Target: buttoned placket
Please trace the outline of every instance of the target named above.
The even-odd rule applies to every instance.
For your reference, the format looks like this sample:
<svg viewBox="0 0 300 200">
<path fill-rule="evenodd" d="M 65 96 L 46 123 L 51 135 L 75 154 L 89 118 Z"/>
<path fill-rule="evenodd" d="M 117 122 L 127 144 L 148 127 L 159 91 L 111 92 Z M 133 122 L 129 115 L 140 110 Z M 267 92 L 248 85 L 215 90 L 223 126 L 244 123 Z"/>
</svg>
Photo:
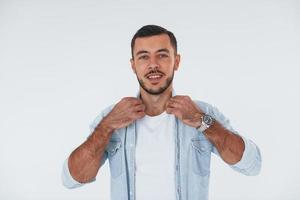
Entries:
<svg viewBox="0 0 300 200">
<path fill-rule="evenodd" d="M 136 136 L 135 123 L 133 123 L 127 127 L 126 134 L 126 146 L 129 148 L 126 148 L 126 153 L 128 160 L 126 160 L 126 162 L 128 166 L 128 188 L 127 186 L 128 192 L 128 199 L 130 200 L 134 200 L 135 198 L 135 144 Z"/>
<path fill-rule="evenodd" d="M 175 176 L 176 198 L 177 200 L 181 200 L 181 193 L 180 176 L 180 141 L 179 132 L 178 127 L 179 129 L 178 122 L 178 118 L 175 118 L 175 166 Z"/>
</svg>

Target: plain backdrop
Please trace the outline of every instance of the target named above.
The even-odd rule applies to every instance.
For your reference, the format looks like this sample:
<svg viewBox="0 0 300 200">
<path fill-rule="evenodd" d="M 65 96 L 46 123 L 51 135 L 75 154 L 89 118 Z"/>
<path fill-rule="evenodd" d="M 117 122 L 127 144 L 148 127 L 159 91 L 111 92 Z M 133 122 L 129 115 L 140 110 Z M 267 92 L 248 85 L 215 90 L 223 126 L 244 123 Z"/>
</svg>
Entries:
<svg viewBox="0 0 300 200">
<path fill-rule="evenodd" d="M 219 157 L 212 156 L 210 188 L 210 200 L 300 200 L 299 124 L 300 100 L 299 88 L 300 22 L 300 1 L 187 1 L 179 3 L 174 1 L 133 1 L 43 0 L 11 1 L 0 0 L 0 200 L 81 199 L 100 200 L 109 199 L 109 176 L 108 163 L 100 170 L 96 182 L 77 189 L 70 190 L 63 187 L 61 181 L 61 171 L 63 162 L 74 149 L 84 141 L 89 133 L 88 126 L 101 110 L 127 96 L 134 96 L 138 89 L 138 84 L 130 66 L 130 41 L 134 33 L 142 26 L 148 24 L 158 24 L 174 32 L 178 41 L 178 48 L 182 58 L 180 69 L 175 73 L 174 86 L 177 94 L 188 95 L 195 99 L 203 100 L 217 107 L 231 120 L 233 127 L 246 137 L 253 140 L 261 149 L 263 161 L 262 170 L 259 176 L 248 177 L 231 170 Z"/>
</svg>

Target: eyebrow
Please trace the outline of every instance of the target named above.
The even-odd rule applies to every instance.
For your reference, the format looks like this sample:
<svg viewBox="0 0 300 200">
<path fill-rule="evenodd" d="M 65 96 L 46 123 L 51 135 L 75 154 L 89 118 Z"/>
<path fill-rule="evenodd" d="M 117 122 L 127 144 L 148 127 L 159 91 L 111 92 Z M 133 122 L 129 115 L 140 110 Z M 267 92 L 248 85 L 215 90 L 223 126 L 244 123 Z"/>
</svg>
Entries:
<svg viewBox="0 0 300 200">
<path fill-rule="evenodd" d="M 156 51 L 156 53 L 163 52 L 169 53 L 170 51 L 168 49 L 164 48 L 162 49 L 160 49 Z M 145 50 L 141 50 L 137 52 L 136 55 L 137 56 L 144 53 L 149 53 L 149 52 Z"/>
<path fill-rule="evenodd" d="M 168 49 L 164 48 L 162 49 L 160 49 L 156 52 L 163 52 L 170 53 L 170 51 Z"/>
<path fill-rule="evenodd" d="M 140 54 L 146 53 L 150 53 L 149 52 L 145 50 L 141 50 L 137 52 L 136 55 L 137 56 Z"/>
</svg>

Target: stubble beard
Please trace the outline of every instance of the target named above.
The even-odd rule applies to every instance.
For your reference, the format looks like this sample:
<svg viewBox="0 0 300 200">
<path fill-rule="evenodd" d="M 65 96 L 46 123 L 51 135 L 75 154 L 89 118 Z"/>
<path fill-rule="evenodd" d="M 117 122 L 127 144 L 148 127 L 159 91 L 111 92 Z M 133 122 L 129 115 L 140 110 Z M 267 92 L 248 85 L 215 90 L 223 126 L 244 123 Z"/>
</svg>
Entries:
<svg viewBox="0 0 300 200">
<path fill-rule="evenodd" d="M 171 76 L 167 78 L 165 84 L 161 87 L 155 90 L 156 89 L 147 88 L 145 85 L 144 81 L 137 76 L 138 81 L 140 86 L 148 93 L 152 95 L 159 95 L 163 93 L 171 84 L 173 82 L 174 74 L 174 69 L 173 72 Z"/>
</svg>

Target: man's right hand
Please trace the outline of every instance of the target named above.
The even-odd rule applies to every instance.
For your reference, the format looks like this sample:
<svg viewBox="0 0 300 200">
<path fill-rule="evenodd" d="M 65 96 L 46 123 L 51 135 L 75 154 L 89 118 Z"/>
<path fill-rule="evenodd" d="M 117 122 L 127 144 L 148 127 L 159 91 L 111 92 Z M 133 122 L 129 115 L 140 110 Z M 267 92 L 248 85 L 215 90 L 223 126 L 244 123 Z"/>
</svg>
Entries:
<svg viewBox="0 0 300 200">
<path fill-rule="evenodd" d="M 145 116 L 145 106 L 141 100 L 137 98 L 133 97 L 125 97 L 120 101 L 116 104 L 109 114 L 105 117 L 102 119 L 101 124 L 112 131 L 118 129 L 128 126 L 128 125 L 136 120 L 141 118 Z"/>
<path fill-rule="evenodd" d="M 125 127 L 137 119 L 142 118 L 145 114 L 145 106 L 140 99 L 135 98 L 131 97 L 126 97 L 116 104 L 109 114 L 104 117 L 100 123 L 96 128 L 98 131 L 95 130 L 84 143 L 74 150 L 71 154 L 68 161 L 68 166 L 70 173 L 73 178 L 79 182 L 84 183 L 88 182 L 95 178 L 97 174 L 100 167 L 100 162 L 103 157 L 103 155 L 105 148 L 109 141 L 109 139 L 114 130 Z"/>
</svg>

